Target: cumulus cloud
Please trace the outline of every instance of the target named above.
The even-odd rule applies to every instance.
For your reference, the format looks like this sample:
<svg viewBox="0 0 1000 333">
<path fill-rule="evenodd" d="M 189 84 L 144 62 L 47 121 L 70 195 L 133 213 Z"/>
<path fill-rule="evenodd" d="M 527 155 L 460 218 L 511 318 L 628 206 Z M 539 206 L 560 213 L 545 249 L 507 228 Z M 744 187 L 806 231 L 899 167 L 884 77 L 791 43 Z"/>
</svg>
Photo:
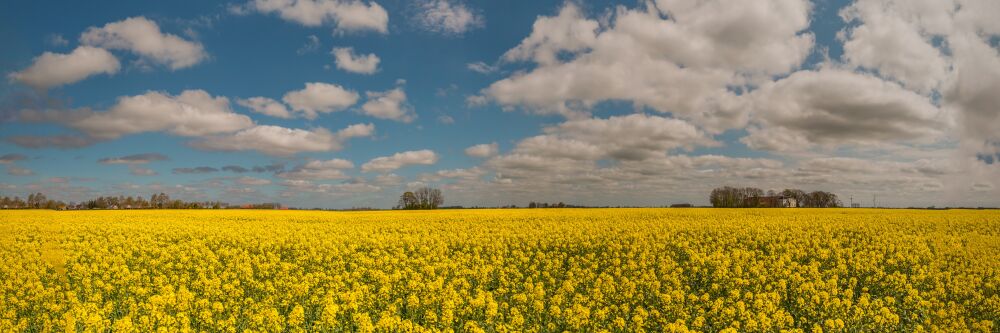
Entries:
<svg viewBox="0 0 1000 333">
<path fill-rule="evenodd" d="M 34 59 L 32 65 L 21 71 L 12 73 L 8 76 L 11 80 L 20 82 L 38 89 L 43 89 L 77 82 L 94 75 L 101 74 L 116 74 L 120 68 L 120 64 L 117 58 L 109 52 L 103 49 L 89 46 L 80 46 L 68 54 L 62 54 L 46 52 Z"/>
<path fill-rule="evenodd" d="M 81 44 L 110 49 L 128 50 L 141 56 L 145 61 L 166 66 L 173 70 L 181 69 L 192 66 L 208 58 L 203 46 L 199 43 L 183 39 L 175 35 L 163 33 L 156 23 L 142 16 L 138 16 L 115 22 L 109 23 L 102 27 L 90 27 L 80 37 Z"/>
<path fill-rule="evenodd" d="M 945 108 L 957 114 L 962 136 L 965 146 L 979 152 L 990 152 L 996 150 L 1000 143 L 1000 105 L 1000 70 L 1000 53 L 995 46 L 991 47 L 987 42 L 974 35 L 964 35 L 951 38 L 954 51 L 954 73 L 944 84 L 945 88 L 942 93 Z M 994 32 L 994 39 L 1000 39 L 1000 32 Z"/>
<path fill-rule="evenodd" d="M 567 3 L 555 17 L 539 17 L 533 25 L 531 34 L 518 45 L 504 54 L 503 59 L 507 61 L 521 61 L 530 60 L 543 65 L 549 65 L 558 63 L 557 53 L 562 52 L 574 52 L 586 50 L 596 44 L 596 34 L 600 24 L 595 20 L 586 19 L 580 8 L 572 3 Z"/>
<path fill-rule="evenodd" d="M 766 85 L 752 94 L 752 107 L 757 126 L 749 129 L 750 135 L 741 140 L 751 148 L 780 151 L 799 151 L 809 149 L 815 145 L 836 146 L 853 144 L 857 145 L 913 141 L 924 142 L 940 136 L 943 122 L 940 112 L 926 97 L 905 89 L 896 83 L 888 82 L 869 75 L 840 70 L 799 71 L 788 77 Z"/>
<path fill-rule="evenodd" d="M 78 113 L 56 121 L 64 121 L 70 126 L 98 139 L 115 139 L 125 135 L 146 132 L 162 131 L 181 136 L 200 136 L 232 132 L 252 126 L 253 122 L 249 117 L 233 112 L 226 97 L 213 97 L 203 90 L 185 90 L 181 94 L 174 96 L 159 92 L 148 92 L 142 95 L 121 97 L 114 106 L 105 112 L 88 112 Z"/>
<path fill-rule="evenodd" d="M 335 133 L 323 128 L 308 129 L 297 129 L 268 125 L 258 125 L 229 135 L 208 137 L 191 143 L 193 147 L 206 150 L 237 151 L 255 150 L 268 155 L 281 156 L 288 156 L 304 152 L 317 152 L 336 151 L 342 149 L 345 142 L 350 138 L 370 136 L 374 131 L 374 125 L 368 124 L 357 124 L 350 126 Z"/>
<path fill-rule="evenodd" d="M 925 93 L 935 90 L 946 75 L 948 65 L 944 56 L 937 48 L 932 45 L 933 34 L 949 28 L 942 22 L 955 8 L 949 1 L 907 1 L 888 7 L 881 1 L 860 0 L 841 10 L 841 16 L 849 23 L 859 23 L 844 30 L 844 58 L 846 63 L 853 66 L 875 70 L 883 76 L 899 81 L 909 88 Z M 925 18 L 925 22 L 906 20 L 905 16 L 915 15 Z"/>
<path fill-rule="evenodd" d="M 141 154 L 136 154 L 117 157 L 112 157 L 102 158 L 98 160 L 98 163 L 105 164 L 146 164 L 152 162 L 170 160 L 167 156 L 157 153 L 143 153 Z"/>
<path fill-rule="evenodd" d="M 278 177 L 289 179 L 327 180 L 336 179 L 345 179 L 350 178 L 342 170 L 351 169 L 355 166 L 351 161 L 340 159 L 333 159 L 324 161 L 318 160 L 311 161 L 285 172 L 278 173 Z"/>
<path fill-rule="evenodd" d="M 483 27 L 485 20 L 482 16 L 475 13 L 464 4 L 460 2 L 447 0 L 427 0 L 417 5 L 420 7 L 418 13 L 414 18 L 417 25 L 425 30 L 446 35 L 460 35 L 475 28 Z"/>
<path fill-rule="evenodd" d="M 575 160 L 641 160 L 665 154 L 668 150 L 680 148 L 693 148 L 697 146 L 712 146 L 717 145 L 706 134 L 687 122 L 680 120 L 642 114 L 633 114 L 625 116 L 615 116 L 605 119 L 598 118 L 571 120 L 545 129 L 545 134 L 524 139 L 514 148 L 513 154 L 539 156 L 546 158 L 563 158 Z"/>
<path fill-rule="evenodd" d="M 433 150 L 423 150 L 409 151 L 396 153 L 390 156 L 377 157 L 362 165 L 360 169 L 364 172 L 378 172 L 383 173 L 390 172 L 408 165 L 430 165 L 435 164 L 438 160 L 438 156 Z"/>
<path fill-rule="evenodd" d="M 604 25 L 593 19 L 587 19 L 580 8 L 571 3 L 564 6 L 557 16 L 537 18 L 529 36 L 502 57 L 507 62 L 530 61 L 538 65 L 530 71 L 517 73 L 488 86 L 477 101 L 492 100 L 504 106 L 522 106 L 532 112 L 584 117 L 596 103 L 619 100 L 691 120 L 698 125 L 716 132 L 745 125 L 746 115 L 738 107 L 737 97 L 729 88 L 758 81 L 763 76 L 787 73 L 797 68 L 812 50 L 813 36 L 807 31 L 811 7 L 807 1 L 793 0 L 758 2 L 716 0 L 693 2 L 687 1 L 663 2 L 637 9 L 619 7 Z"/>
<path fill-rule="evenodd" d="M 355 92 L 344 88 L 338 85 L 318 82 L 306 83 L 304 89 L 286 93 L 282 99 L 286 103 L 294 110 L 302 113 L 305 118 L 314 120 L 319 113 L 329 113 L 343 110 L 357 103 L 360 96 Z"/>
<path fill-rule="evenodd" d="M 478 180 L 484 176 L 488 171 L 478 167 L 473 167 L 471 168 L 465 168 L 453 169 L 439 170 L 433 173 L 429 173 L 423 174 L 418 177 L 419 181 L 425 183 L 438 182 L 443 180 L 474 181 Z"/>
<path fill-rule="evenodd" d="M 252 186 L 257 186 L 268 185 L 272 183 L 272 181 L 267 179 L 252 177 L 245 176 L 239 178 L 234 181 L 238 184 Z"/>
<path fill-rule="evenodd" d="M 387 119 L 407 123 L 411 122 L 417 118 L 412 106 L 407 103 L 407 97 L 402 88 L 396 88 L 391 90 L 382 92 L 366 92 L 368 100 L 362 105 L 361 110 L 364 114 L 381 119 Z"/>
<path fill-rule="evenodd" d="M 483 158 L 491 157 L 499 153 L 499 148 L 498 143 L 494 142 L 487 144 L 479 144 L 471 146 L 465 149 L 465 154 L 472 157 Z"/>
<path fill-rule="evenodd" d="M 276 13 L 283 19 L 312 27 L 330 24 L 335 26 L 336 31 L 348 32 L 357 31 L 375 31 L 383 34 L 388 32 L 388 15 L 384 8 L 375 2 L 364 2 L 357 0 L 253 0 L 248 6 L 262 13 Z"/>
<path fill-rule="evenodd" d="M 844 43 L 844 61 L 854 69 L 870 71 L 882 78 L 898 82 L 904 87 L 931 98 L 957 122 L 955 137 L 960 140 L 962 153 L 969 156 L 992 149 L 990 144 L 1000 141 L 996 129 L 1000 127 L 1000 112 L 995 106 L 1000 100 L 995 92 L 1000 88 L 1000 56 L 996 48 L 996 41 L 1000 36 L 1000 26 L 995 18 L 1000 6 L 995 1 L 983 0 L 906 1 L 858 0 L 843 8 L 840 14 L 851 25 L 839 34 Z"/>
<path fill-rule="evenodd" d="M 253 97 L 245 99 L 238 99 L 237 104 L 248 108 L 257 113 L 258 113 L 278 118 L 288 119 L 294 117 L 285 106 L 285 105 L 273 99 L 264 97 Z"/>
<path fill-rule="evenodd" d="M 367 54 L 363 55 L 355 53 L 353 47 L 339 47 L 333 49 L 331 52 L 334 56 L 337 68 L 353 73 L 364 74 L 373 74 L 377 71 L 380 60 L 378 56 L 374 54 Z"/>
</svg>

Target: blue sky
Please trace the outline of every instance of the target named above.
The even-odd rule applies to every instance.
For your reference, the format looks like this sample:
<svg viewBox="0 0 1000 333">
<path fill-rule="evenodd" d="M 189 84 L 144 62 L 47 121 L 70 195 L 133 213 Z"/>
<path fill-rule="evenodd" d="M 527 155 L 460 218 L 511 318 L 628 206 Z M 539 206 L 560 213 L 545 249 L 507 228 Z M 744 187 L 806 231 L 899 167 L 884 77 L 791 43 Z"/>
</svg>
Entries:
<svg viewBox="0 0 1000 333">
<path fill-rule="evenodd" d="M 535 1 L 259 1 L 243 2 L 6 2 L 0 12 L 0 68 L 7 78 L 0 83 L 4 121 L 0 125 L 0 154 L 7 169 L 0 180 L 2 194 L 19 195 L 38 190 L 73 200 L 104 194 L 148 195 L 161 190 L 189 200 L 216 199 L 233 202 L 278 201 L 301 207 L 391 206 L 402 190 L 425 185 L 443 187 L 449 203 L 471 205 L 557 201 L 599 205 L 660 205 L 681 202 L 704 203 L 712 186 L 735 185 L 834 191 L 844 198 L 882 193 L 895 205 L 997 205 L 996 166 L 975 157 L 996 153 L 997 108 L 981 102 L 998 83 L 996 28 L 988 19 L 997 6 L 985 1 L 956 6 L 883 5 L 878 1 L 818 1 L 784 0 L 736 6 L 726 1 L 591 2 Z M 369 126 L 366 132 L 349 138 L 328 138 L 267 149 L 286 139 L 273 134 L 248 139 L 259 128 L 335 133 L 354 124 Z M 288 119 L 257 113 L 240 101 L 255 97 L 268 98 L 287 111 Z M 378 64 L 351 68 L 331 53 L 336 48 L 350 48 L 353 56 L 375 55 Z M 306 89 L 311 82 L 355 94 L 355 100 L 316 105 L 331 92 Z M 141 124 L 141 118 L 129 118 L 109 129 L 111 111 L 165 118 L 163 124 Z M 186 91 L 201 91 L 225 105 L 214 111 L 180 96 Z M 25 143 L 24 138 L 74 138 L 88 144 L 74 147 Z M 237 173 L 221 170 L 223 166 L 262 166 L 283 164 L 283 171 Z M 122 102 L 136 96 L 160 98 L 163 108 Z M 297 91 L 318 99 L 297 103 L 285 97 Z M 214 124 L 200 117 L 216 111 L 229 117 Z M 465 151 L 476 144 L 497 144 L 479 153 Z M 41 62 L 44 54 L 81 56 Z M 205 173 L 184 173 L 185 168 L 219 168 Z M 735 10 L 710 17 L 714 5 Z M 78 49 L 97 50 L 95 58 L 84 59 Z M 972 80 L 967 69 L 977 67 L 984 77 Z M 159 32 L 134 34 L 151 23 Z M 100 159 L 130 157 L 119 163 L 100 163 Z M 335 159 L 351 163 L 312 164 Z"/>
</svg>

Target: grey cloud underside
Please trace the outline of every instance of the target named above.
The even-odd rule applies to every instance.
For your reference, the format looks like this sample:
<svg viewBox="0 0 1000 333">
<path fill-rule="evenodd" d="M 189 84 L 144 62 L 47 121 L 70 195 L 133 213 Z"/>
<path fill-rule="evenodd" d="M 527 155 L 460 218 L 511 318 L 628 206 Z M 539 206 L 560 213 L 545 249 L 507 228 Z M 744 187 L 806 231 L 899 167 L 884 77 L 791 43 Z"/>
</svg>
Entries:
<svg viewBox="0 0 1000 333">
<path fill-rule="evenodd" d="M 8 153 L 10 154 L 5 154 L 1 156 L 0 157 L 0 164 L 8 164 L 13 163 L 18 161 L 22 161 L 28 159 L 27 155 L 12 153 Z"/>
<path fill-rule="evenodd" d="M 144 164 L 157 161 L 164 161 L 169 160 L 169 157 L 159 153 L 144 153 L 140 154 L 136 154 L 119 157 L 112 157 L 102 158 L 98 160 L 98 163 L 105 164 Z"/>
<path fill-rule="evenodd" d="M 204 166 L 188 168 L 175 168 L 171 171 L 175 174 L 199 174 L 214 173 L 220 171 L 217 168 Z"/>
<path fill-rule="evenodd" d="M 17 136 L 11 136 L 6 138 L 7 141 L 24 148 L 49 148 L 72 149 L 90 146 L 100 140 L 83 136 L 65 135 L 47 136 L 25 135 L 19 135 Z"/>
</svg>

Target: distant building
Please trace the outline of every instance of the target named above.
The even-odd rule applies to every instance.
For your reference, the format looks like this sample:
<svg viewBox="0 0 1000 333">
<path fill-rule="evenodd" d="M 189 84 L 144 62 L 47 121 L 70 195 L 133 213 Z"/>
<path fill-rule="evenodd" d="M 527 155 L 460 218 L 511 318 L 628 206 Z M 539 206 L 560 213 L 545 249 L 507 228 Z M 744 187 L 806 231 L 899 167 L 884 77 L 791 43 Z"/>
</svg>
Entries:
<svg viewBox="0 0 1000 333">
<path fill-rule="evenodd" d="M 794 197 L 779 195 L 773 196 L 766 196 L 758 198 L 758 206 L 764 208 L 793 208 L 798 207 L 797 201 Z"/>
</svg>

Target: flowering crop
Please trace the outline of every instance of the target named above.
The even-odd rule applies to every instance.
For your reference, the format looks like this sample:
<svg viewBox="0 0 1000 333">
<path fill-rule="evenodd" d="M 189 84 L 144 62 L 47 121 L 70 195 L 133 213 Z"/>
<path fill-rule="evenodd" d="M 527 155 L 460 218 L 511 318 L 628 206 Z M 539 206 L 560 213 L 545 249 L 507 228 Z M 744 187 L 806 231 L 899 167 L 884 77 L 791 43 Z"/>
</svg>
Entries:
<svg viewBox="0 0 1000 333">
<path fill-rule="evenodd" d="M 228 211 L 0 211 L 0 332 L 106 331 L 125 332 L 169 331 L 244 332 L 438 331 L 471 332 L 545 331 L 630 332 L 690 331 L 845 332 L 891 331 L 990 332 L 1000 331 L 1000 211 L 939 211 L 841 209 L 545 209 L 536 210 L 467 210 L 384 212 Z"/>
</svg>

